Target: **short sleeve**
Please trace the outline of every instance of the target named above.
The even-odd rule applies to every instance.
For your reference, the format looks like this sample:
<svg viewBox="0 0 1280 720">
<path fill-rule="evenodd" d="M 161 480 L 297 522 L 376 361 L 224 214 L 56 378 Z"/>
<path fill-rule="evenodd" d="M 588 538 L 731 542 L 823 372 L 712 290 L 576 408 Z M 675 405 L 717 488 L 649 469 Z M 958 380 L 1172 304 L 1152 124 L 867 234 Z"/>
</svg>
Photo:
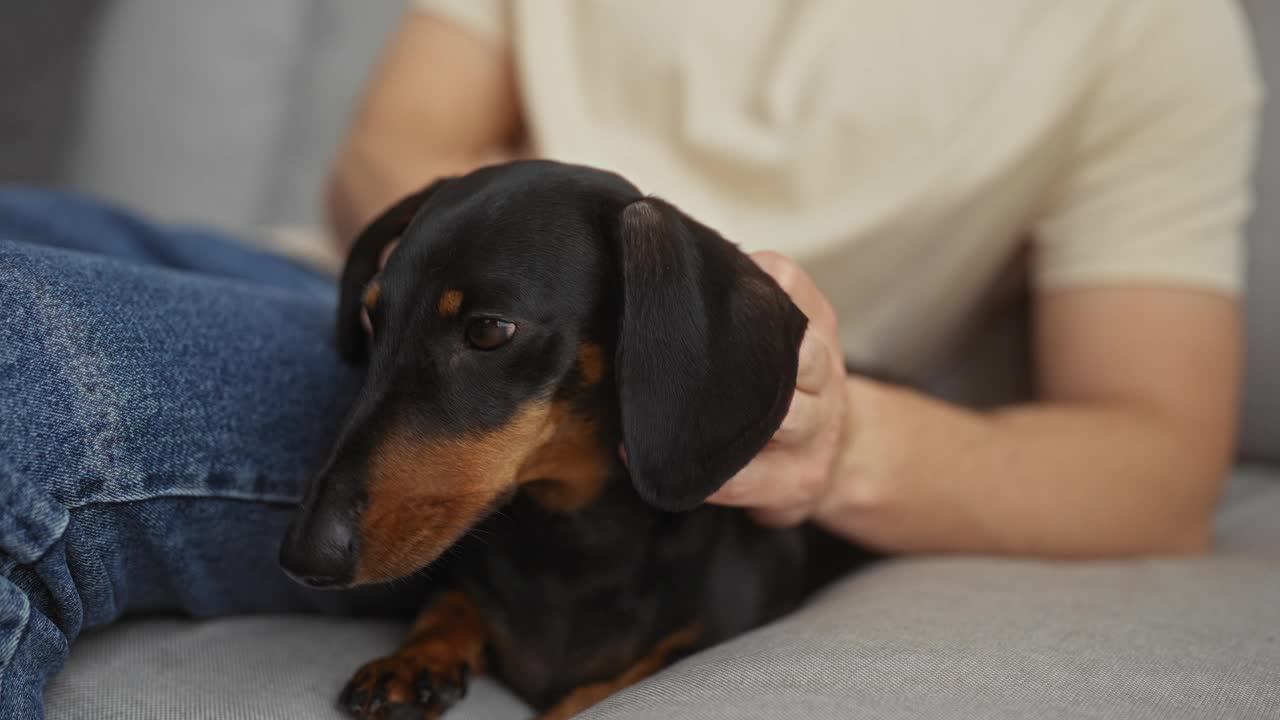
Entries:
<svg viewBox="0 0 1280 720">
<path fill-rule="evenodd" d="M 505 0 L 412 0 L 410 7 L 417 11 L 434 15 L 454 23 L 469 32 L 484 39 L 499 42 L 506 42 L 508 33 L 509 9 Z"/>
<path fill-rule="evenodd" d="M 1243 224 L 1252 206 L 1250 183 L 1262 91 L 1247 27 L 1238 7 L 1227 0 L 1150 0 L 1126 4 L 1129 12 L 1117 27 L 1109 51 L 1101 58 L 1095 82 L 1078 116 L 1074 146 L 1048 205 L 1034 227 L 1032 276 L 1037 289 L 1052 289 L 1085 285 L 1134 283 L 1188 286 L 1237 293 L 1243 282 Z"/>
</svg>

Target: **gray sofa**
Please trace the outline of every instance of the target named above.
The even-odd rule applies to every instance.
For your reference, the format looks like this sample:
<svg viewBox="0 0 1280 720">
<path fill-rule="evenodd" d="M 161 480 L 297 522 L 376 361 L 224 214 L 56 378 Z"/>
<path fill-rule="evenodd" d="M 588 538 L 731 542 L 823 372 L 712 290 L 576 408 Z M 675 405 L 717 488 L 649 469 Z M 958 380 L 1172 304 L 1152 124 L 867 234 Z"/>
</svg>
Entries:
<svg viewBox="0 0 1280 720">
<path fill-rule="evenodd" d="M 1271 109 L 1259 166 L 1259 209 L 1251 226 L 1250 350 L 1240 465 L 1219 515 L 1217 552 L 1195 560 L 1058 563 L 969 558 L 899 560 L 846 580 L 788 619 L 686 660 L 585 714 L 586 718 L 1152 718 L 1280 718 L 1280 321 L 1280 243 L 1280 156 L 1280 111 Z M 0 110 L 0 178 L 54 182 L 114 199 L 161 217 L 208 223 L 249 235 L 268 225 L 314 226 L 319 215 L 315 192 L 353 96 L 399 8 L 400 0 L 42 0 L 0 10 L 0 45 L 55 81 L 32 82 L 28 73 L 0 72 L 0 92 L 12 102 Z M 340 718 L 333 697 L 354 667 L 393 648 L 402 629 L 394 623 L 297 617 L 248 617 L 205 622 L 174 620 L 133 621 L 85 635 L 46 694 L 50 720 L 184 718 Z M 502 689 L 482 678 L 451 719 L 520 718 L 528 711 Z M 1273 0 L 1246 0 L 1267 74 L 1280 79 L 1280 5 Z"/>
</svg>

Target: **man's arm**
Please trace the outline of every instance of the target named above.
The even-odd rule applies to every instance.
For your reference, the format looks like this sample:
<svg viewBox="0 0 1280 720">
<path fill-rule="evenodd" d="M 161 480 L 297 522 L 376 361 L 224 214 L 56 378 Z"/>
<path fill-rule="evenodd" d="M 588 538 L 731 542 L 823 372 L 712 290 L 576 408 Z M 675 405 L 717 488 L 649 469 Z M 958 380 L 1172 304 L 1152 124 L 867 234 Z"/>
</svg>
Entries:
<svg viewBox="0 0 1280 720">
<path fill-rule="evenodd" d="M 1090 55 L 1094 85 L 1073 118 L 1066 160 L 1025 228 L 1032 244 L 1029 283 L 1038 295 L 1034 326 L 1039 385 L 1036 403 L 977 414 L 906 390 L 843 376 L 842 366 L 813 361 L 839 345 L 832 321 L 812 322 L 791 411 L 772 444 L 711 500 L 755 508 L 766 522 L 793 523 L 810 516 L 852 538 L 897 551 L 983 551 L 1033 555 L 1090 556 L 1199 550 L 1207 546 L 1214 506 L 1230 461 L 1240 372 L 1239 263 L 1242 225 L 1247 213 L 1261 89 L 1243 17 L 1235 3 L 1167 3 L 1151 0 L 1121 5 L 1097 53 Z M 804 273 L 784 262 L 770 271 L 811 318 L 826 319 L 832 309 Z M 830 439 L 830 428 L 839 426 L 842 442 Z"/>
<path fill-rule="evenodd" d="M 1038 301 L 1036 345 L 1040 402 L 980 415 L 917 394 L 855 378 L 847 381 L 852 418 L 848 425 L 849 446 L 816 519 L 836 532 L 893 551 L 999 552 L 1072 557 L 1201 551 L 1209 546 L 1215 504 L 1232 458 L 1241 360 L 1241 326 L 1238 304 L 1228 296 L 1206 291 L 1119 287 L 1046 292 Z"/>
<path fill-rule="evenodd" d="M 334 166 L 327 188 L 329 219 L 336 238 L 344 250 L 365 223 L 393 201 L 443 175 L 466 172 L 493 159 L 511 143 L 520 130 L 519 103 L 510 55 L 502 44 L 473 35 L 454 24 L 424 12 L 408 12 L 373 75 Z"/>
</svg>

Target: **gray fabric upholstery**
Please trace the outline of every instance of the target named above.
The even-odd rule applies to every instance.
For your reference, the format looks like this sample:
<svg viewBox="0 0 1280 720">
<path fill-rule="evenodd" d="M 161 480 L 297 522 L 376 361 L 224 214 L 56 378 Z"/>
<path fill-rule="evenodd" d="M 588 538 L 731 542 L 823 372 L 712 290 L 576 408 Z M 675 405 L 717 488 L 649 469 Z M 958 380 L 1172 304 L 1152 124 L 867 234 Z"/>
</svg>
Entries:
<svg viewBox="0 0 1280 720">
<path fill-rule="evenodd" d="M 584 720 L 636 720 L 661 716 L 707 720 L 767 718 L 999 719 L 1050 718 L 1114 718 L 1150 720 L 1280 718 L 1280 523 L 1280 485 L 1274 472 L 1250 469 L 1237 476 L 1220 522 L 1221 554 L 1203 559 L 1069 564 L 981 559 L 941 559 L 893 562 L 843 582 L 788 619 L 693 657 L 583 715 Z"/>
<path fill-rule="evenodd" d="M 214 3 L 162 0 L 112 2 L 100 28 L 76 159 L 71 171 L 75 187 L 160 217 L 213 223 L 236 229 L 247 229 L 268 199 L 263 179 L 270 176 L 276 148 L 284 136 L 288 88 L 295 72 L 305 29 L 303 0 L 236 0 Z"/>
<path fill-rule="evenodd" d="M 1219 718 L 1275 718 L 1280 711 L 1279 652 L 1274 633 L 1280 618 L 1280 577 L 1273 564 L 1255 559 L 1213 559 L 1208 561 L 1086 565 L 1068 568 L 1033 563 L 980 560 L 936 560 L 897 564 L 848 582 L 786 621 L 694 658 L 584 716 L 590 720 L 623 720 L 665 716 L 706 720 L 764 718 L 1010 718 L 1116 718 L 1161 720 Z"/>
<path fill-rule="evenodd" d="M 261 226 L 271 224 L 311 226 L 323 218 L 321 188 L 334 152 L 347 126 L 349 111 L 403 5 L 404 0 L 308 0 L 306 26 L 307 36 L 295 76 L 285 121 L 287 130 L 276 151 L 275 161 L 264 179 L 268 194 L 255 221 Z"/>
<path fill-rule="evenodd" d="M 1252 468 L 1237 475 L 1220 516 L 1220 555 L 1200 559 L 1068 564 L 975 559 L 894 561 L 841 583 L 790 618 L 688 659 L 583 715 L 586 720 L 804 718 L 811 720 L 850 718 L 919 719 L 1121 718 L 1127 720 L 1280 718 L 1280 522 L 1280 472 Z M 84 637 L 73 649 L 71 664 L 47 689 L 49 720 L 106 720 L 339 718 L 332 697 L 358 665 L 393 648 L 402 628 L 392 623 L 294 618 L 244 618 L 210 622 L 136 621 Z M 528 716 L 520 704 L 490 682 L 480 682 L 451 718 L 503 720 Z"/>
<path fill-rule="evenodd" d="M 268 225 L 312 222 L 320 218 L 318 196 L 327 163 L 345 125 L 347 112 L 404 0 L 219 0 L 117 0 L 109 3 L 92 50 L 88 94 L 67 183 L 78 189 L 103 196 L 161 218 L 204 223 L 239 232 L 252 232 Z"/>
<path fill-rule="evenodd" d="M 1251 457 L 1280 462 L 1280 323 L 1277 319 L 1280 314 L 1280 264 L 1280 106 L 1273 89 L 1280 86 L 1280 4 L 1274 0 L 1244 0 L 1256 39 L 1255 43 L 1271 95 L 1266 108 L 1257 175 L 1257 207 L 1249 227 L 1250 237 L 1248 316 L 1248 377 L 1244 399 L 1243 449 Z"/>
<path fill-rule="evenodd" d="M 181 620 L 134 621 L 82 637 L 77 643 L 68 666 L 46 690 L 47 718 L 53 720 L 342 720 L 350 717 L 336 706 L 336 696 L 355 670 L 366 662 L 393 651 L 406 629 L 397 623 L 293 616 L 256 616 L 201 623 Z M 464 704 L 447 716 L 452 720 L 520 720 L 530 713 L 503 688 L 483 677 L 473 684 Z"/>
<path fill-rule="evenodd" d="M 38 2 L 6 3 L 0 13 L 0 97 L 5 98 L 0 104 L 0 183 L 55 184 L 65 182 L 68 160 L 72 149 L 66 139 L 75 131 L 83 92 L 83 78 L 87 57 L 87 45 L 106 0 L 42 0 Z"/>
</svg>

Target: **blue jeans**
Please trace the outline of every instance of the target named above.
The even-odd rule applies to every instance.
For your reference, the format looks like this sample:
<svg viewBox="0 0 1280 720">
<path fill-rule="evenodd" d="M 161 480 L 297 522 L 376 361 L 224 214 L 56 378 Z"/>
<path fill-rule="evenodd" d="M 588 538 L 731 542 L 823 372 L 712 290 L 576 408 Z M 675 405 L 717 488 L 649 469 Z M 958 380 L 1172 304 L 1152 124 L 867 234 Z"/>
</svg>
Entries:
<svg viewBox="0 0 1280 720">
<path fill-rule="evenodd" d="M 339 363 L 331 342 L 335 291 L 331 280 L 300 266 L 201 230 L 159 227 L 83 198 L 39 191 L 0 190 L 0 720 L 33 720 L 42 717 L 42 687 L 67 659 L 69 646 L 81 632 L 131 613 L 178 612 L 198 617 L 257 612 L 393 612 L 411 609 L 415 599 L 399 588 L 394 599 L 379 591 L 328 593 L 304 589 L 288 580 L 276 565 L 277 546 L 307 476 L 319 465 L 359 377 Z"/>
</svg>

